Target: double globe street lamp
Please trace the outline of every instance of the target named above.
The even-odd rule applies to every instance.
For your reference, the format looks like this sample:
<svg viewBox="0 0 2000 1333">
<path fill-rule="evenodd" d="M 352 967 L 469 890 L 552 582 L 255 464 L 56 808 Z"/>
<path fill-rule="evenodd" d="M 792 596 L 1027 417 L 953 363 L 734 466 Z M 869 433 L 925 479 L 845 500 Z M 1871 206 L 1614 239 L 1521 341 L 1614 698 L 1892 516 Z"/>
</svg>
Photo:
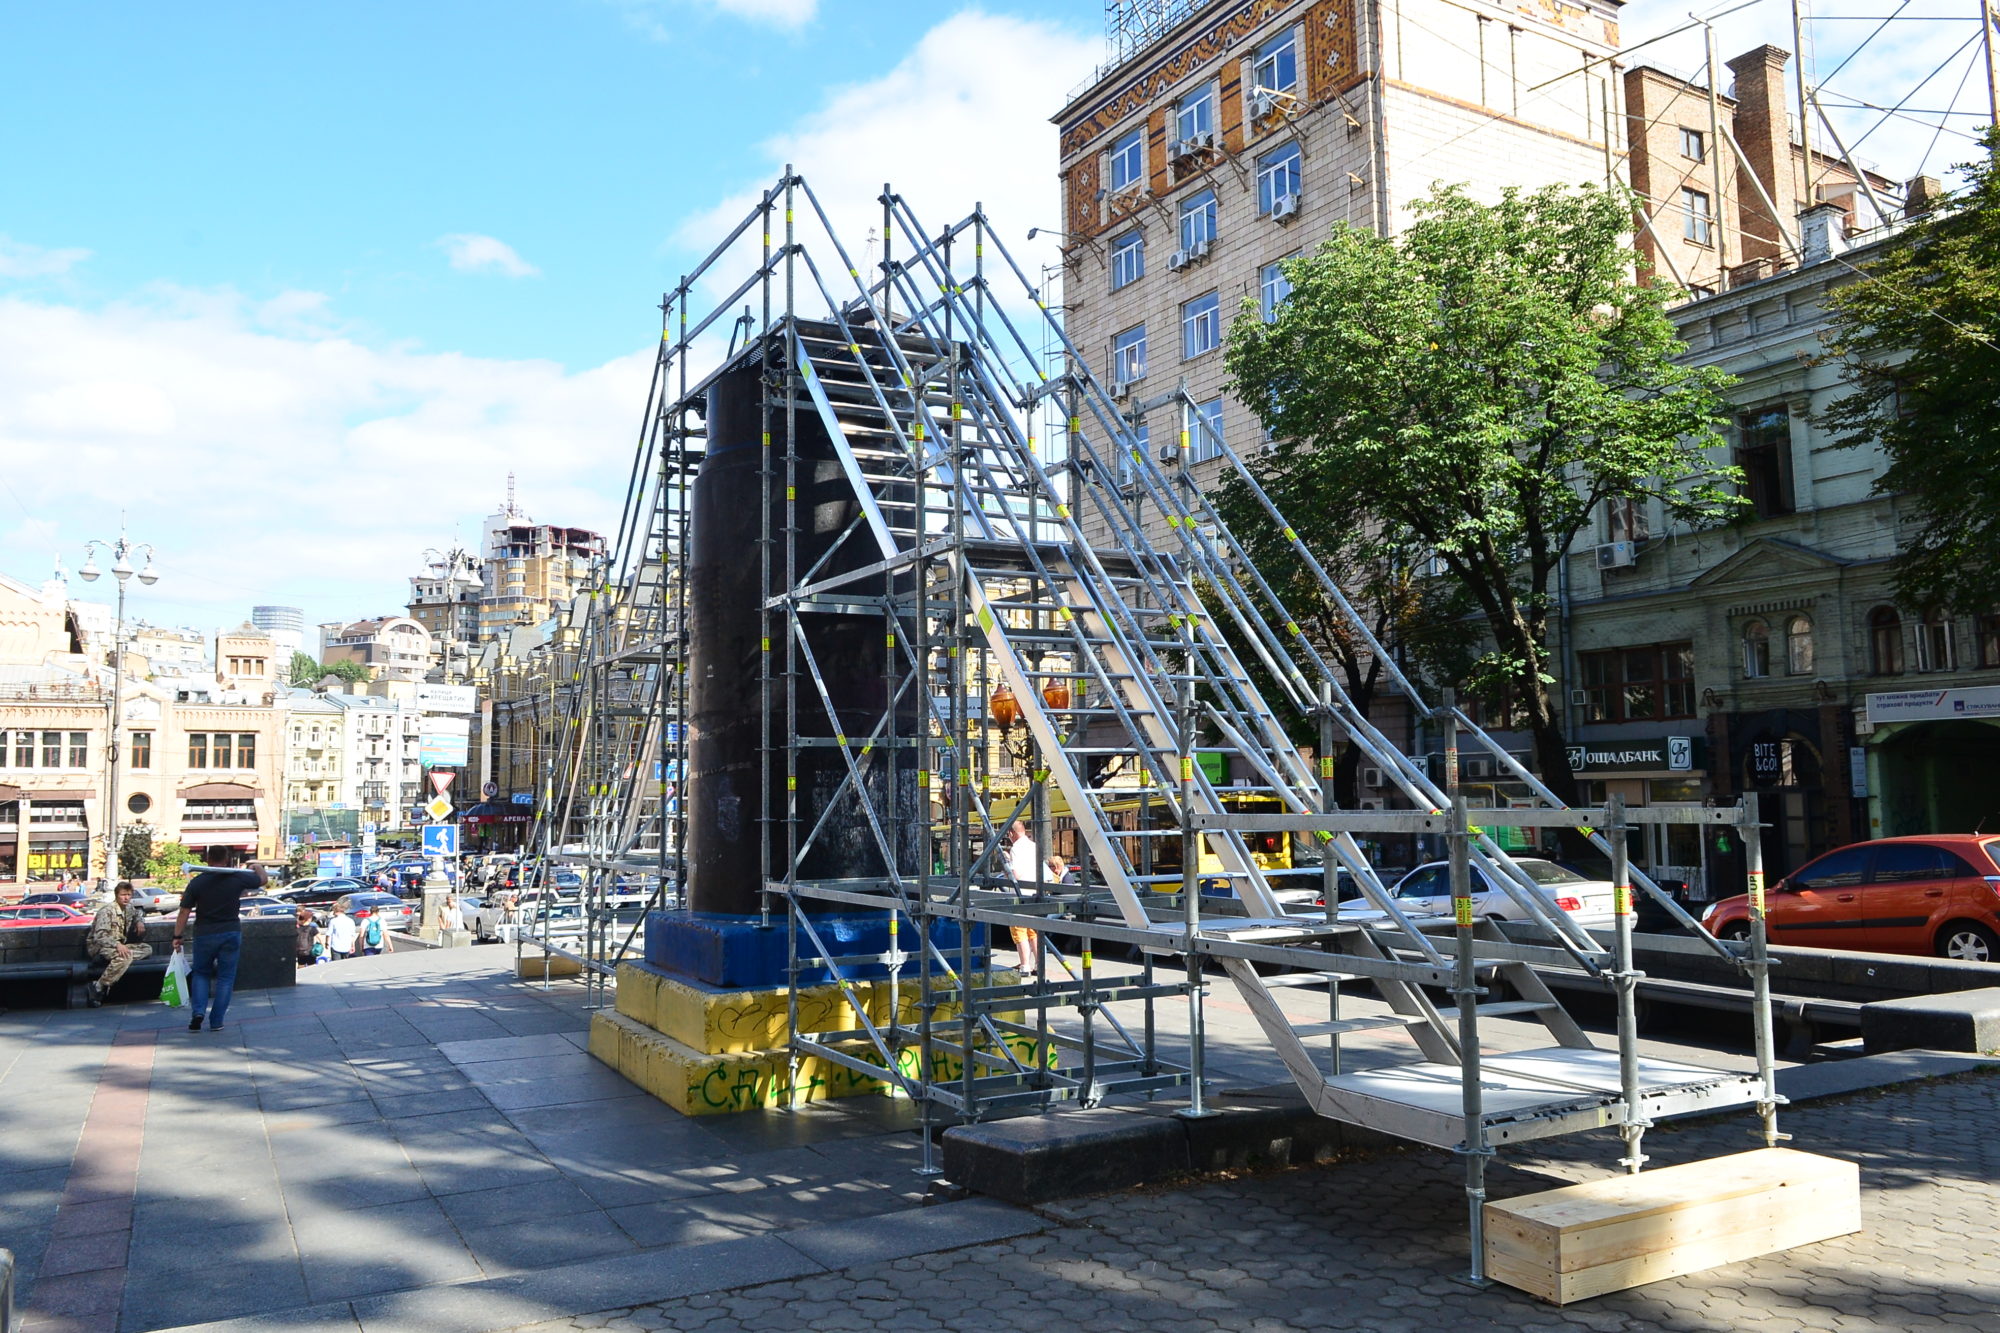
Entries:
<svg viewBox="0 0 2000 1333">
<path fill-rule="evenodd" d="M 107 773 L 107 813 L 104 823 L 105 856 L 102 891 L 108 899 L 118 878 L 119 778 L 121 754 L 123 655 L 125 640 L 125 603 L 127 584 L 135 575 L 130 557 L 142 552 L 146 563 L 135 573 L 140 583 L 149 587 L 159 579 L 153 564 L 154 550 L 149 544 L 130 542 L 122 530 L 116 541 L 91 540 L 85 543 L 85 561 L 77 576 L 90 583 L 101 576 L 94 557 L 101 547 L 113 557 L 110 572 L 118 584 L 112 660 L 112 693 L 110 723 L 106 751 Z"/>
</svg>

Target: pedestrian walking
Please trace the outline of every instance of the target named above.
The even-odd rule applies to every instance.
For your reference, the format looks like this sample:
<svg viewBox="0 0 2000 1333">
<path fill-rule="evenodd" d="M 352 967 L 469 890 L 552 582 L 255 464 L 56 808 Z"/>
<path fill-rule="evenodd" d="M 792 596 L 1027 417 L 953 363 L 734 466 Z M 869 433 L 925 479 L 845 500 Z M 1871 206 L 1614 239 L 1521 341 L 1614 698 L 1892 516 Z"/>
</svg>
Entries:
<svg viewBox="0 0 2000 1333">
<path fill-rule="evenodd" d="M 1019 894 L 1026 895 L 1040 879 L 1043 864 L 1039 851 L 1024 822 L 1015 820 L 1008 832 L 1007 867 Z M 1019 961 L 1018 966 L 1022 972 L 1032 968 L 1039 951 L 1039 941 L 1036 931 L 1017 926 L 1010 929 Z"/>
<path fill-rule="evenodd" d="M 327 924 L 326 935 L 328 961 L 341 961 L 352 956 L 357 945 L 359 932 L 355 919 L 344 909 L 337 904 Z"/>
<path fill-rule="evenodd" d="M 365 908 L 356 913 L 356 922 L 360 951 L 365 956 L 375 956 L 383 953 L 384 933 L 380 917 Z"/>
<path fill-rule="evenodd" d="M 441 914 L 441 924 L 443 929 L 449 931 L 462 931 L 465 927 L 462 908 L 456 896 L 448 894 L 444 901 Z"/>
<path fill-rule="evenodd" d="M 301 967 L 312 966 L 316 960 L 316 944 L 321 930 L 311 909 L 301 905 L 296 912 L 297 946 L 297 965 Z"/>
<path fill-rule="evenodd" d="M 242 947 L 240 900 L 246 894 L 258 892 L 268 886 L 268 877 L 260 865 L 247 870 L 236 868 L 241 856 L 235 849 L 217 849 L 210 854 L 219 864 L 204 867 L 187 885 L 173 931 L 173 947 L 182 950 L 191 914 L 195 923 L 188 969 L 193 1011 L 188 1030 L 200 1031 L 206 1014 L 210 1031 L 221 1031 L 232 995 Z"/>
<path fill-rule="evenodd" d="M 86 988 L 90 1007 L 101 1007 L 105 995 L 122 978 L 133 963 L 151 956 L 153 949 L 144 940 L 144 913 L 132 903 L 135 887 L 128 881 L 119 881 L 115 887 L 112 900 L 102 905 L 97 912 L 87 937 L 87 950 L 90 956 L 106 963 L 101 977 Z"/>
</svg>

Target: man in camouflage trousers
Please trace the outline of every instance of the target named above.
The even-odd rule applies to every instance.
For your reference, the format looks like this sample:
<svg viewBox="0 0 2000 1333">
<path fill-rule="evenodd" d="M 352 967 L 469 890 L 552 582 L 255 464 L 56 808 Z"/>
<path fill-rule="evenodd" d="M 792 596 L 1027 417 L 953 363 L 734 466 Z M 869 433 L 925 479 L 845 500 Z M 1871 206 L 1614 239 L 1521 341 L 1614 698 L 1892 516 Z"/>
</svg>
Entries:
<svg viewBox="0 0 2000 1333">
<path fill-rule="evenodd" d="M 153 949 L 144 940 L 144 914 L 132 901 L 134 890 L 130 881 L 119 881 L 114 890 L 113 899 L 98 910 L 87 937 L 87 950 L 92 958 L 104 961 L 106 965 L 100 979 L 91 983 L 88 989 L 89 1004 L 94 1007 L 102 1005 L 105 995 L 123 976 L 133 963 L 151 956 Z"/>
</svg>

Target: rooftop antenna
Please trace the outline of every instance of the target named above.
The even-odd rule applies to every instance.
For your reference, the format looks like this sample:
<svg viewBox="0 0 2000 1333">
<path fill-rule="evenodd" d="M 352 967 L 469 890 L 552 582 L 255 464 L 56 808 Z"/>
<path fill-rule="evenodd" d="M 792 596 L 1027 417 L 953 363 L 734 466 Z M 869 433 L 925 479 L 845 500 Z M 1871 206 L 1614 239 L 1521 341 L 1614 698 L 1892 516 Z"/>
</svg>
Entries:
<svg viewBox="0 0 2000 1333">
<path fill-rule="evenodd" d="M 517 515 L 515 491 L 515 473 L 510 470 L 507 475 L 507 487 L 505 511 L 510 518 Z"/>
</svg>

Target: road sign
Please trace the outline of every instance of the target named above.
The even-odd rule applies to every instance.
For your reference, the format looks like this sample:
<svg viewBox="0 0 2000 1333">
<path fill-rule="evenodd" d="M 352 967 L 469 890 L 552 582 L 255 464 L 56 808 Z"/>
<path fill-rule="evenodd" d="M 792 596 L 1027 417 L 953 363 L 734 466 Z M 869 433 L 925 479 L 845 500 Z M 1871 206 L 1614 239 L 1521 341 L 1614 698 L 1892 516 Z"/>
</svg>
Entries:
<svg viewBox="0 0 2000 1333">
<path fill-rule="evenodd" d="M 456 771 L 442 770 L 431 772 L 429 776 L 435 792 L 441 795 L 451 786 L 457 775 Z"/>
<path fill-rule="evenodd" d="M 451 802 L 442 796 L 436 796 L 423 808 L 432 820 L 444 820 L 449 816 L 453 808 Z"/>
<path fill-rule="evenodd" d="M 458 826 L 448 824 L 433 824 L 422 827 L 422 851 L 427 856 L 456 856 L 458 852 Z"/>
</svg>

